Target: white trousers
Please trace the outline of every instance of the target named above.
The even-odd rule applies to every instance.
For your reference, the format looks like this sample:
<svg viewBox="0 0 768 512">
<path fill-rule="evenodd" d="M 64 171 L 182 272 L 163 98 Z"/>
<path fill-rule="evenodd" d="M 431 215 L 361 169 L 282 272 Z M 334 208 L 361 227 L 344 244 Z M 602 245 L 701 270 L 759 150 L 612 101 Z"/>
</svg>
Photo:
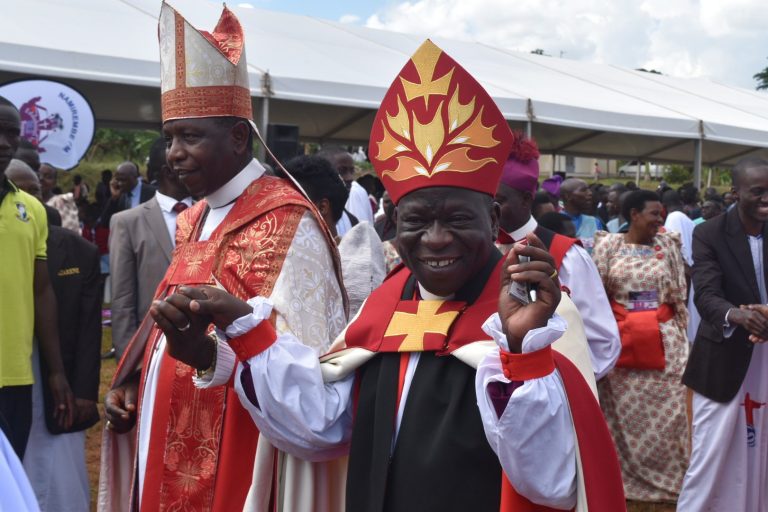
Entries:
<svg viewBox="0 0 768 512">
<path fill-rule="evenodd" d="M 693 436 L 691 462 L 685 477 L 677 508 L 679 512 L 725 511 L 742 512 L 768 512 L 768 346 L 757 345 L 744 381 L 735 398 L 727 403 L 715 402 L 695 392 L 693 399 Z"/>
</svg>

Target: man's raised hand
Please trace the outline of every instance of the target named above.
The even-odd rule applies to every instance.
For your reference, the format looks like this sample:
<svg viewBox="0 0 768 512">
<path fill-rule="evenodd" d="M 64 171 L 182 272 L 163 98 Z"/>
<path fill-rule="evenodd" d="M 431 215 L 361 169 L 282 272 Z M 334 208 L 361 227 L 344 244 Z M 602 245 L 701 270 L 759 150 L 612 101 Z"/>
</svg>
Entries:
<svg viewBox="0 0 768 512">
<path fill-rule="evenodd" d="M 554 313 L 560 301 L 561 293 L 553 258 L 549 254 L 540 240 L 533 233 L 527 236 L 528 245 L 515 244 L 508 254 L 501 273 L 501 287 L 499 301 L 499 315 L 511 352 L 520 353 L 522 349 L 522 340 L 530 330 L 545 326 Z M 526 305 L 509 295 L 509 286 L 512 281 L 529 284 L 536 287 L 536 300 Z M 530 262 L 520 263 L 517 256 L 526 256 L 530 258 Z"/>
</svg>

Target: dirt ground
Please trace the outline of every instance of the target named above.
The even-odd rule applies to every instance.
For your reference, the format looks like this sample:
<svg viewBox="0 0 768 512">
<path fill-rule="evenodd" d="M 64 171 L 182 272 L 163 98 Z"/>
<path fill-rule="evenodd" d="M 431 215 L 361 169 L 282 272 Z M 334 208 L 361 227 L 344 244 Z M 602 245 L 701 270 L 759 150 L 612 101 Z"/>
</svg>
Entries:
<svg viewBox="0 0 768 512">
<path fill-rule="evenodd" d="M 91 509 L 95 511 L 98 485 L 102 423 L 99 423 L 87 431 L 86 438 L 86 458 L 91 486 Z M 102 360 L 100 392 L 100 403 L 99 407 L 103 418 L 103 399 L 110 384 L 116 368 L 116 361 L 112 359 Z M 658 504 L 638 502 L 628 502 L 628 512 L 675 512 L 675 506 L 670 504 Z M 102 342 L 102 352 L 106 351 L 111 345 L 111 331 L 110 327 L 105 327 Z"/>
</svg>

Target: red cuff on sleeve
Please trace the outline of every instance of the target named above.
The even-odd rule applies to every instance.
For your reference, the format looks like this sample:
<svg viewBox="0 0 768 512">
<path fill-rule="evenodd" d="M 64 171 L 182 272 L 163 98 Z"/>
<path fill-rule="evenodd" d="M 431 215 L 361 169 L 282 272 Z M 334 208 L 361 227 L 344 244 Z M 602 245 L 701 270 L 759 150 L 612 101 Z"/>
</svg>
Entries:
<svg viewBox="0 0 768 512">
<path fill-rule="evenodd" d="M 555 368 L 551 346 L 530 353 L 516 354 L 500 350 L 500 358 L 504 376 L 512 381 L 525 381 L 543 377 L 552 373 Z"/>
<path fill-rule="evenodd" d="M 240 361 L 246 361 L 264 351 L 272 345 L 277 338 L 275 328 L 269 320 L 263 320 L 255 327 L 245 334 L 238 337 L 229 339 L 228 343 Z"/>
</svg>

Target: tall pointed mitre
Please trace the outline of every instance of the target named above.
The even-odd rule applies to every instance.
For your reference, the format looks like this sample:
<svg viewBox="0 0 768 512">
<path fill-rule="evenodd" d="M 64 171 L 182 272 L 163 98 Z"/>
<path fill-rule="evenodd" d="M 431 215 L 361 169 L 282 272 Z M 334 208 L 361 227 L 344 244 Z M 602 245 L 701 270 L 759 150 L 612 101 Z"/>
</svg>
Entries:
<svg viewBox="0 0 768 512">
<path fill-rule="evenodd" d="M 369 157 L 394 203 L 413 190 L 429 187 L 448 186 L 474 190 L 494 196 L 500 176 L 514 139 L 512 131 L 493 100 L 477 81 L 461 66 L 428 39 L 419 48 L 403 68 L 387 92 L 375 117 L 370 140 Z"/>
<path fill-rule="evenodd" d="M 212 33 L 196 30 L 176 11 L 164 2 L 162 6 L 159 21 L 159 30 L 161 73 L 161 98 L 163 122 L 175 119 L 232 116 L 243 118 L 253 122 L 253 116 L 242 26 L 233 13 L 225 6 L 218 22 Z"/>
</svg>

